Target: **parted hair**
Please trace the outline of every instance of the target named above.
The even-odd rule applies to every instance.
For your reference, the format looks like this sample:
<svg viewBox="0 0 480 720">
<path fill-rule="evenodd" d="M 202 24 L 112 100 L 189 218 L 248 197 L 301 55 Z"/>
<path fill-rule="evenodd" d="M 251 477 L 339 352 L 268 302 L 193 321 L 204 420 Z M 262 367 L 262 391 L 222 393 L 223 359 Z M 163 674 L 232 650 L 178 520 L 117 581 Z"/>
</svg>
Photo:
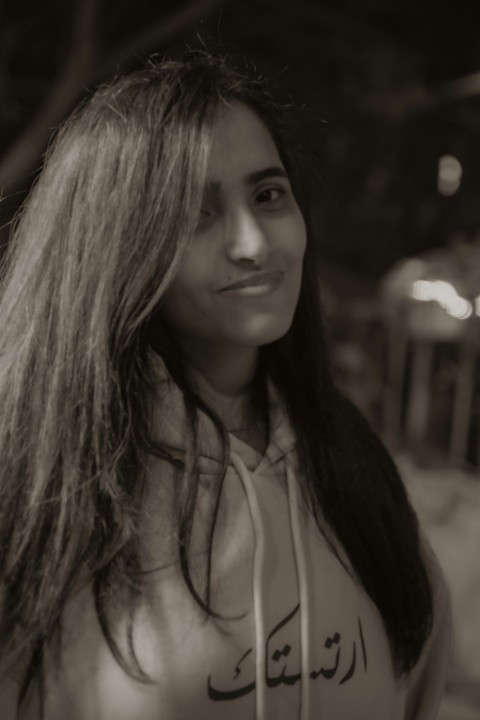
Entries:
<svg viewBox="0 0 480 720">
<path fill-rule="evenodd" d="M 361 414 L 338 390 L 331 370 L 320 303 L 317 272 L 318 236 L 310 220 L 313 195 L 285 120 L 285 113 L 250 66 L 203 52 L 191 52 L 180 60 L 150 60 L 142 69 L 112 81 L 89 96 L 57 132 L 47 151 L 43 169 L 15 223 L 2 266 L 0 296 L 0 663 L 3 671 L 21 666 L 24 692 L 40 669 L 44 648 L 58 636 L 63 608 L 78 582 L 85 574 L 92 583 L 97 615 L 113 654 L 126 671 L 147 682 L 130 639 L 128 654 L 121 652 L 112 634 L 111 597 L 122 597 L 133 624 L 135 603 L 142 593 L 141 512 L 146 486 L 145 456 L 152 452 L 174 462 L 152 437 L 154 377 L 151 328 L 183 252 L 193 234 L 199 215 L 212 131 L 221 104 L 237 101 L 250 106 L 268 127 L 288 171 L 309 232 L 300 298 L 291 329 L 283 338 L 261 349 L 261 366 L 276 384 L 297 434 L 303 489 L 323 533 L 326 527 L 345 552 L 353 571 L 381 613 L 390 642 L 396 674 L 407 673 L 417 662 L 432 626 L 432 592 L 419 544 L 417 521 L 391 457 Z M 197 500 L 196 427 L 199 408 L 209 414 L 228 457 L 228 436 L 218 417 L 193 393 L 173 329 L 156 324 L 155 345 L 184 396 L 189 452 L 175 468 L 179 476 L 178 558 L 187 587 L 207 614 L 216 614 L 209 601 L 210 558 L 207 562 L 205 588 L 196 587 L 190 573 L 190 541 Z M 212 544 L 222 482 L 219 477 L 208 533 Z"/>
</svg>

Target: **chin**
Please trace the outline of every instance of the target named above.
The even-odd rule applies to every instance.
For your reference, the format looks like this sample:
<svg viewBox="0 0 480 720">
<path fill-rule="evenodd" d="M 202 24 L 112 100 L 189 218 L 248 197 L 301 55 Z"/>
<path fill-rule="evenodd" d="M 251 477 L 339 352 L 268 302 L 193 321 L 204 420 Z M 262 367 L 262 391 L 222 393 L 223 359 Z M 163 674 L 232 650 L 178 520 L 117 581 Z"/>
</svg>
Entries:
<svg viewBox="0 0 480 720">
<path fill-rule="evenodd" d="M 251 347 L 258 347 L 272 343 L 278 340 L 287 334 L 292 324 L 293 316 L 287 320 L 283 317 L 281 320 L 257 323 L 253 327 L 243 328 L 238 328 L 239 332 L 236 336 L 237 343 Z"/>
</svg>

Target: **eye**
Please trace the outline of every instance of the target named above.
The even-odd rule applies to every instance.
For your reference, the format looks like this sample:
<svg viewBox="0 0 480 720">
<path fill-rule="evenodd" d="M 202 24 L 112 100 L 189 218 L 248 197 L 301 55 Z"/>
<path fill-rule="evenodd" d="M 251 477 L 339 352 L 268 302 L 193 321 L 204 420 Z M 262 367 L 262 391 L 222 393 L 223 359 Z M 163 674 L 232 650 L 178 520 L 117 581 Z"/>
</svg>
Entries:
<svg viewBox="0 0 480 720">
<path fill-rule="evenodd" d="M 282 187 L 276 186 L 262 188 L 255 196 L 255 204 L 263 207 L 266 209 L 276 209 L 282 206 L 287 194 L 286 190 Z"/>
<path fill-rule="evenodd" d="M 209 209 L 202 207 L 200 211 L 200 215 L 202 219 L 208 217 L 209 217 L 213 214 L 212 213 Z"/>
<path fill-rule="evenodd" d="M 205 207 L 201 207 L 197 222 L 197 229 L 200 229 L 206 226 L 208 226 L 213 217 L 213 212 L 211 208 L 203 206 Z"/>
</svg>

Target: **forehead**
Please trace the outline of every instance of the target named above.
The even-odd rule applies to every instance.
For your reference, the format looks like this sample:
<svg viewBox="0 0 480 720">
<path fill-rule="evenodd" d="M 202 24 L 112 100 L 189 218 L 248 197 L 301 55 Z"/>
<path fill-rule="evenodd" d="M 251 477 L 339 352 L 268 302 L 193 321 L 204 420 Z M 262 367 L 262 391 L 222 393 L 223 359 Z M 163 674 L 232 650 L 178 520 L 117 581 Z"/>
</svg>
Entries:
<svg viewBox="0 0 480 720">
<path fill-rule="evenodd" d="M 268 129 L 252 109 L 241 103 L 234 103 L 221 109 L 216 120 L 213 131 L 212 143 L 207 170 L 207 181 L 223 184 L 237 180 L 242 180 L 248 176 L 267 167 L 274 166 L 283 167 L 276 145 Z"/>
</svg>

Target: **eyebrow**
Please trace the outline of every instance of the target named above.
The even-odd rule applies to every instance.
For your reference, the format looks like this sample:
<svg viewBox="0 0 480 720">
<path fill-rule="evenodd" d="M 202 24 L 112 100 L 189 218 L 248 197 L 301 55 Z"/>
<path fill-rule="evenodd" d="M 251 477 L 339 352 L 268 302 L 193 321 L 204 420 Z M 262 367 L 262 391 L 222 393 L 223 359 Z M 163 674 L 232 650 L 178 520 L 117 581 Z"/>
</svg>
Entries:
<svg viewBox="0 0 480 720">
<path fill-rule="evenodd" d="M 285 169 L 280 166 L 272 166 L 251 173 L 246 176 L 244 180 L 244 184 L 251 186 L 265 179 L 276 177 L 281 177 L 288 180 L 289 177 Z M 216 181 L 206 183 L 206 189 L 207 193 L 214 193 L 219 191 L 221 187 L 220 183 Z"/>
<path fill-rule="evenodd" d="M 248 175 L 245 179 L 246 184 L 252 185 L 264 179 L 272 177 L 282 177 L 288 179 L 288 175 L 284 168 L 277 166 L 273 166 L 252 173 Z"/>
</svg>

